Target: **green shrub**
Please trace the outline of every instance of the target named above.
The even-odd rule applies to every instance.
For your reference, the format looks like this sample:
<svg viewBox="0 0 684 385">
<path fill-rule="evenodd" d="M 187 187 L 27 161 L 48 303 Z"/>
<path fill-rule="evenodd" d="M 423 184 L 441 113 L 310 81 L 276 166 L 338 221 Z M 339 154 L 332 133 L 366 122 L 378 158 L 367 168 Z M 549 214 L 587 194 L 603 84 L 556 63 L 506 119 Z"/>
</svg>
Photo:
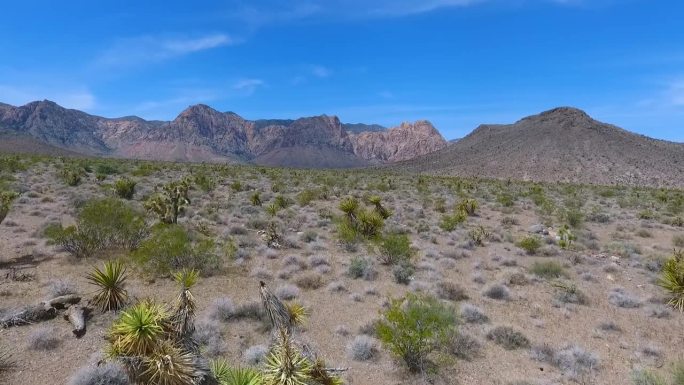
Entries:
<svg viewBox="0 0 684 385">
<path fill-rule="evenodd" d="M 216 185 L 216 181 L 212 177 L 208 175 L 204 172 L 199 172 L 201 173 L 196 174 L 194 178 L 194 182 L 201 190 L 205 192 L 209 192 L 215 189 Z"/>
<path fill-rule="evenodd" d="M 541 240 L 536 236 L 528 236 L 518 241 L 517 246 L 521 248 L 531 255 L 533 255 L 542 247 Z"/>
<path fill-rule="evenodd" d="M 221 266 L 220 259 L 215 252 L 216 247 L 214 241 L 210 239 L 206 239 L 195 242 L 192 241 L 190 236 L 181 226 L 173 224 L 159 224 L 154 226 L 150 237 L 140 244 L 139 248 L 131 254 L 133 261 L 140 265 L 148 271 L 163 276 L 169 276 L 172 272 L 184 269 L 194 269 L 205 275 L 211 275 L 219 270 Z"/>
<path fill-rule="evenodd" d="M 430 354 L 436 350 L 443 348 L 456 327 L 456 314 L 453 308 L 444 305 L 434 297 L 418 296 L 409 293 L 405 298 L 392 300 L 388 308 L 383 312 L 381 320 L 377 323 L 376 330 L 378 338 L 389 350 L 392 354 L 403 360 L 410 371 L 417 372 L 424 371 Z"/>
<path fill-rule="evenodd" d="M 507 207 L 513 207 L 515 204 L 515 198 L 511 193 L 505 192 L 501 192 L 503 193 L 498 194 L 496 198 L 497 202 L 501 204 L 502 206 Z"/>
<path fill-rule="evenodd" d="M 411 242 L 409 238 L 406 234 L 389 233 L 383 237 L 380 246 L 380 262 L 387 265 L 393 265 L 405 261 L 409 261 L 415 251 L 411 247 Z"/>
<path fill-rule="evenodd" d="M 535 262 L 529 269 L 531 273 L 545 279 L 553 279 L 562 277 L 566 275 L 563 266 L 557 262 L 553 261 L 544 261 L 542 262 Z"/>
<path fill-rule="evenodd" d="M 297 197 L 298 204 L 303 207 L 304 206 L 306 206 L 313 201 L 317 199 L 318 199 L 318 192 L 314 190 L 309 189 L 305 189 L 298 194 Z"/>
<path fill-rule="evenodd" d="M 663 267 L 662 273 L 658 283 L 662 287 L 668 292 L 670 298 L 668 304 L 681 312 L 684 312 L 684 253 L 676 251 L 672 257 L 666 261 Z"/>
<path fill-rule="evenodd" d="M 73 166 L 69 166 L 64 168 L 60 173 L 60 175 L 65 183 L 70 186 L 75 186 L 79 185 L 83 176 L 85 176 L 85 171 L 81 168 Z"/>
<path fill-rule="evenodd" d="M 567 223 L 573 228 L 580 228 L 584 221 L 584 215 L 580 208 L 574 207 L 569 207 L 562 211 L 559 217 L 560 220 Z"/>
<path fill-rule="evenodd" d="M 142 215 L 137 212 L 118 199 L 111 198 L 96 200 L 91 200 L 84 205 L 78 216 L 76 225 L 63 228 L 59 225 L 48 227 L 43 234 L 61 246 L 68 252 L 78 258 L 90 257 L 97 251 L 108 249 L 119 249 L 132 250 L 136 248 L 148 233 L 147 226 Z"/>
<path fill-rule="evenodd" d="M 17 193 L 9 191 L 0 191 L 0 224 L 4 220 L 10 209 L 13 201 L 18 197 Z"/>
<path fill-rule="evenodd" d="M 474 199 L 470 198 L 466 198 L 461 201 L 456 207 L 456 211 L 459 212 L 465 212 L 468 216 L 472 216 L 476 215 L 476 212 L 479 207 L 479 206 L 478 202 Z"/>
<path fill-rule="evenodd" d="M 135 192 L 136 182 L 128 178 L 125 177 L 120 179 L 115 182 L 114 187 L 116 194 L 121 198 L 131 200 Z"/>
<path fill-rule="evenodd" d="M 467 214 L 463 211 L 460 211 L 452 215 L 443 215 L 439 224 L 440 228 L 445 231 L 450 232 L 456 229 L 458 225 L 464 222 L 467 218 Z"/>
<path fill-rule="evenodd" d="M 109 175 L 118 174 L 119 170 L 113 165 L 109 163 L 99 163 L 95 166 L 94 170 L 96 174 L 105 175 Z"/>
</svg>

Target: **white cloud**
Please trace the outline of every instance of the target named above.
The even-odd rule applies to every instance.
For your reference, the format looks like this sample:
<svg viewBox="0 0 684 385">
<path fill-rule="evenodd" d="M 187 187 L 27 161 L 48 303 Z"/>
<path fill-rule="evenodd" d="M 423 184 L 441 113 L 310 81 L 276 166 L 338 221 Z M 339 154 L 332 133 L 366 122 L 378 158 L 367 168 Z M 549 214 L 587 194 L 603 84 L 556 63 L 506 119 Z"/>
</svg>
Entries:
<svg viewBox="0 0 684 385">
<path fill-rule="evenodd" d="M 233 89 L 240 91 L 248 95 L 253 94 L 256 90 L 256 89 L 265 85 L 265 82 L 260 79 L 246 78 L 238 80 L 233 86 Z"/>
<path fill-rule="evenodd" d="M 236 40 L 225 34 L 213 34 L 204 36 L 191 38 L 186 37 L 178 38 L 164 38 L 156 36 L 148 36 L 119 40 L 111 47 L 99 55 L 95 60 L 95 64 L 100 67 L 125 67 L 142 65 L 154 62 L 158 62 L 210 49 L 236 44 Z"/>
<path fill-rule="evenodd" d="M 46 99 L 51 100 L 64 107 L 82 110 L 90 110 L 94 108 L 96 104 L 96 98 L 87 88 L 83 87 L 68 88 L 54 87 L 28 87 L 4 84 L 0 84 L 0 101 L 15 105 L 23 105 L 33 101 Z"/>
<path fill-rule="evenodd" d="M 312 75 L 319 78 L 326 78 L 332 75 L 332 70 L 324 66 L 317 65 L 313 65 L 311 71 Z"/>
</svg>

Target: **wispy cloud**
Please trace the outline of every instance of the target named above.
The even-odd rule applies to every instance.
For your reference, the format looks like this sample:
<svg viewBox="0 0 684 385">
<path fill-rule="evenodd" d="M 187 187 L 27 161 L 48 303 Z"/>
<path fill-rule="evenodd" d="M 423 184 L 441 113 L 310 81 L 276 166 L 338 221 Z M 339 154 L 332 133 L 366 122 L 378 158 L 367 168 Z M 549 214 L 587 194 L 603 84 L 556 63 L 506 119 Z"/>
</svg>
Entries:
<svg viewBox="0 0 684 385">
<path fill-rule="evenodd" d="M 684 107 L 684 78 L 679 80 L 675 81 L 670 85 L 668 92 L 669 99 L 671 104 L 676 107 Z"/>
<path fill-rule="evenodd" d="M 95 60 L 95 66 L 111 68 L 137 66 L 166 60 L 202 51 L 238 43 L 235 39 L 225 34 L 212 34 L 203 36 L 194 37 L 167 38 L 156 36 L 145 36 L 120 40 L 116 42 L 109 48 L 100 54 Z"/>
<path fill-rule="evenodd" d="M 15 105 L 22 105 L 32 101 L 47 99 L 51 100 L 65 107 L 70 108 L 89 111 L 94 108 L 96 104 L 96 97 L 85 87 L 80 86 L 76 87 L 63 87 L 59 86 L 53 87 L 18 86 L 16 85 L 0 84 L 0 94 L 3 102 Z"/>
<path fill-rule="evenodd" d="M 319 65 L 316 65 L 312 66 L 311 71 L 312 75 L 319 78 L 326 78 L 332 75 L 332 70 L 324 66 Z"/>
<path fill-rule="evenodd" d="M 248 95 L 252 94 L 259 88 L 265 85 L 265 83 L 262 79 L 248 78 L 238 80 L 233 86 L 233 89 L 244 93 Z"/>
<path fill-rule="evenodd" d="M 244 3 L 235 1 L 230 3 L 231 7 L 227 14 L 229 18 L 236 19 L 254 28 L 258 28 L 262 26 L 308 19 L 314 20 L 343 19 L 372 19 L 401 17 L 425 13 L 448 8 L 462 8 L 492 3 L 523 5 L 530 3 L 548 3 L 560 6 L 571 6 L 588 4 L 589 0 L 439 0 L 292 0 L 285 2 L 273 0 L 265 1 Z M 611 2 L 616 0 L 593 0 L 592 4 L 602 2 Z"/>
</svg>

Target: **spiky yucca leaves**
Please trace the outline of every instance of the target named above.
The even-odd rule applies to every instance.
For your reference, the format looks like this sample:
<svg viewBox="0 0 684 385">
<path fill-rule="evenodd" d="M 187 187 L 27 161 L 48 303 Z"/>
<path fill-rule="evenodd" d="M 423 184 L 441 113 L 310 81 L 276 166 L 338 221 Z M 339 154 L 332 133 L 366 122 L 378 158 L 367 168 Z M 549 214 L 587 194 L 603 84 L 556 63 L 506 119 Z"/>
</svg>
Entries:
<svg viewBox="0 0 684 385">
<path fill-rule="evenodd" d="M 309 314 L 308 310 L 304 306 L 297 302 L 286 305 L 290 318 L 290 324 L 293 326 L 299 326 L 303 325 L 307 318 Z"/>
<path fill-rule="evenodd" d="M 280 209 L 281 208 L 277 205 L 275 204 L 271 204 L 267 206 L 265 210 L 271 217 L 275 217 Z"/>
<path fill-rule="evenodd" d="M 258 191 L 256 191 L 251 195 L 250 200 L 251 204 L 254 206 L 260 206 L 262 205 L 262 201 L 260 196 L 260 192 Z"/>
<path fill-rule="evenodd" d="M 197 367 L 196 358 L 193 354 L 185 351 L 177 347 L 170 341 L 166 340 L 159 343 L 154 350 L 143 359 L 144 371 L 141 375 L 142 383 L 149 385 L 195 385 L 195 379 L 203 375 L 202 371 Z"/>
<path fill-rule="evenodd" d="M 671 297 L 667 303 L 681 312 L 684 312 L 684 252 L 680 251 L 675 251 L 673 256 L 665 263 L 658 284 L 666 290 L 667 290 Z"/>
<path fill-rule="evenodd" d="M 291 318 L 292 320 L 291 314 L 288 308 L 285 304 L 266 288 L 265 282 L 260 281 L 260 294 L 263 305 L 275 330 L 282 330 L 289 334 L 292 328 Z"/>
<path fill-rule="evenodd" d="M 379 196 L 370 196 L 369 201 L 374 207 L 375 212 L 379 215 L 384 219 L 388 219 L 391 215 L 391 212 L 384 207 L 381 202 L 381 197 Z"/>
<path fill-rule="evenodd" d="M 349 197 L 342 200 L 339 205 L 339 208 L 347 217 L 352 222 L 356 220 L 357 212 L 359 208 L 359 204 L 358 200 L 352 197 Z"/>
<path fill-rule="evenodd" d="M 113 325 L 110 332 L 110 339 L 111 343 L 110 354 L 116 356 L 146 356 L 151 354 L 157 348 L 158 344 L 165 340 L 166 334 L 170 327 L 166 311 L 161 306 L 150 301 L 142 301 L 131 308 L 123 312 Z"/>
<path fill-rule="evenodd" d="M 120 310 L 128 299 L 128 294 L 124 287 L 126 277 L 126 268 L 123 263 L 116 261 L 106 261 L 102 270 L 97 268 L 86 277 L 91 283 L 98 286 L 98 290 L 93 300 L 93 304 L 102 310 L 103 312 L 111 310 Z"/>
<path fill-rule="evenodd" d="M 278 341 L 267 356 L 264 371 L 264 384 L 269 385 L 308 385 L 311 379 L 311 371 L 313 367 L 312 363 L 295 348 L 292 345 L 290 338 L 289 333 L 281 329 L 279 333 L 279 337 Z"/>
<path fill-rule="evenodd" d="M 342 385 L 343 383 L 342 379 L 337 376 L 331 375 L 329 370 L 326 369 L 324 361 L 320 359 L 317 359 L 311 368 L 310 375 L 312 379 L 316 384 L 325 385 Z"/>
<path fill-rule="evenodd" d="M 188 178 L 178 181 L 173 181 L 168 183 L 162 187 L 162 192 L 158 193 L 147 200 L 144 204 L 145 209 L 157 215 L 162 222 L 168 224 L 177 223 L 178 217 L 190 203 L 188 195 L 190 187 L 190 182 Z"/>
<path fill-rule="evenodd" d="M 240 368 L 231 367 L 228 362 L 222 359 L 217 360 L 210 361 L 210 370 L 220 385 L 263 385 L 263 380 L 260 372 L 252 368 Z"/>
<path fill-rule="evenodd" d="M 382 216 L 378 212 L 374 211 L 367 211 L 363 210 L 358 215 L 358 230 L 364 237 L 369 238 L 373 238 L 378 237 L 384 225 L 384 221 Z"/>
<path fill-rule="evenodd" d="M 199 271 L 192 269 L 184 269 L 173 274 L 174 280 L 180 285 L 181 290 L 176 300 L 174 312 L 172 318 L 172 322 L 175 336 L 183 345 L 187 349 L 192 351 L 196 350 L 197 345 L 192 336 L 195 330 L 194 321 L 196 306 L 195 300 L 190 290 L 198 281 Z"/>
</svg>

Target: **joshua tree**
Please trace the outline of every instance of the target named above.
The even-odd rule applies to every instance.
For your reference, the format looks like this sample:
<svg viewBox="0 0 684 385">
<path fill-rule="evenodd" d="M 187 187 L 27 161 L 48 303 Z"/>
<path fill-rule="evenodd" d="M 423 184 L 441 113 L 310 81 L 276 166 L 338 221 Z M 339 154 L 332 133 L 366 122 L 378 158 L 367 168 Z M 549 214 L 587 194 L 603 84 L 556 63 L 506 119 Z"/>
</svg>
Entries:
<svg viewBox="0 0 684 385">
<path fill-rule="evenodd" d="M 144 205 L 147 210 L 157 215 L 163 223 L 172 224 L 177 223 L 178 217 L 190 203 L 188 196 L 188 192 L 191 184 L 187 178 L 179 181 L 173 181 L 167 184 L 162 187 L 162 192 L 156 194 L 147 200 Z"/>
</svg>

